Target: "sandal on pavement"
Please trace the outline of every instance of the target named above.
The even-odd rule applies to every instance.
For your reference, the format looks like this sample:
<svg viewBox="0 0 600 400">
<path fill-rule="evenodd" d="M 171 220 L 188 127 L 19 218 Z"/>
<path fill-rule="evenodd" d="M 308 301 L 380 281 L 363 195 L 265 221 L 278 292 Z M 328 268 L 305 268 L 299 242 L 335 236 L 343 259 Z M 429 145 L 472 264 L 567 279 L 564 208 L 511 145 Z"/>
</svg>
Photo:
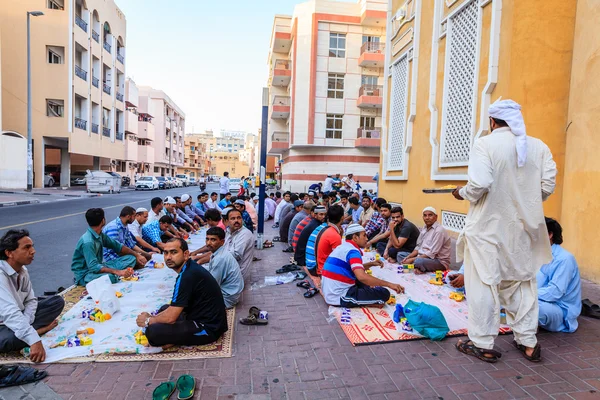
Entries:
<svg viewBox="0 0 600 400">
<path fill-rule="evenodd" d="M 316 287 L 312 287 L 308 289 L 306 293 L 304 293 L 304 297 L 306 298 L 310 298 L 314 297 L 318 292 L 319 294 L 319 289 L 315 288 Z"/>
<path fill-rule="evenodd" d="M 290 272 L 298 271 L 302 270 L 297 266 L 292 264 L 289 264 L 285 265 L 281 268 L 277 270 L 276 271 L 277 274 L 280 274 Z"/>
<path fill-rule="evenodd" d="M 245 318 L 242 318 L 238 321 L 243 325 L 266 325 L 268 324 L 268 320 L 258 317 L 252 314 L 249 315 L 249 316 Z"/>
<path fill-rule="evenodd" d="M 304 272 L 301 271 L 297 272 L 296 271 L 296 276 L 294 280 L 304 280 L 307 276 L 308 275 Z"/>
<path fill-rule="evenodd" d="M 254 262 L 257 261 L 261 261 L 261 259 L 256 257 L 253 257 L 252 261 Z"/>
<path fill-rule="evenodd" d="M 191 399 L 194 394 L 196 383 L 194 376 L 184 374 L 179 377 L 176 383 L 176 386 L 179 392 L 178 395 L 178 399 L 183 400 Z"/>
<path fill-rule="evenodd" d="M 277 237 L 274 237 L 272 241 L 275 242 L 279 242 L 281 241 L 279 236 L 275 236 Z"/>
<path fill-rule="evenodd" d="M 153 392 L 152 397 L 153 400 L 165 400 L 169 399 L 172 394 L 175 390 L 175 383 L 171 382 L 163 382 L 156 387 Z"/>
<path fill-rule="evenodd" d="M 307 289 L 309 289 L 313 286 L 306 280 L 302 280 L 304 281 L 298 282 L 296 286 L 299 287 Z"/>
<path fill-rule="evenodd" d="M 476 347 L 471 341 L 465 341 L 459 340 L 456 346 L 457 350 L 467 355 L 475 357 L 481 360 L 489 363 L 493 363 L 497 362 L 499 358 L 501 358 L 502 354 L 492 349 L 493 350 L 484 349 Z"/>
<path fill-rule="evenodd" d="M 600 319 L 600 306 L 591 302 L 589 299 L 583 299 L 582 304 L 581 315 L 590 317 L 598 319 Z"/>
<path fill-rule="evenodd" d="M 283 250 L 282 251 L 282 252 L 287 253 L 292 253 L 294 251 L 292 247 L 290 245 L 289 247 Z"/>
<path fill-rule="evenodd" d="M 513 339 L 513 344 L 523 355 L 526 359 L 532 362 L 539 362 L 542 360 L 541 353 L 541 347 L 538 342 L 534 348 L 533 352 L 531 356 L 527 355 L 526 351 L 527 347 L 523 345 L 519 344 L 515 341 Z"/>
<path fill-rule="evenodd" d="M 45 378 L 47 375 L 47 371 L 41 371 L 31 367 L 12 365 L 6 365 L 1 367 L 0 368 L 0 388 L 22 385 L 38 381 Z"/>
<path fill-rule="evenodd" d="M 253 315 L 257 318 L 259 318 L 260 312 L 261 311 L 258 307 L 252 306 L 249 310 L 249 315 Z"/>
</svg>

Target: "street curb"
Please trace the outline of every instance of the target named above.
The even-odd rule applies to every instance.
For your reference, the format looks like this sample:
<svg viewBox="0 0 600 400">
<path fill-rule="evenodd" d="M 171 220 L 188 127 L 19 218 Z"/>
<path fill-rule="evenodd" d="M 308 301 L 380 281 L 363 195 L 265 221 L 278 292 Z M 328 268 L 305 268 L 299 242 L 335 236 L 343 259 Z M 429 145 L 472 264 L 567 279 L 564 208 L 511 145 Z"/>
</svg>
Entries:
<svg viewBox="0 0 600 400">
<path fill-rule="evenodd" d="M 16 194 L 23 195 L 46 196 L 51 196 L 74 197 L 78 198 L 87 197 L 99 197 L 102 195 L 99 193 L 94 194 L 92 193 L 79 194 L 57 193 L 34 193 L 36 192 L 31 193 L 19 191 L 14 191 L 0 190 L 0 194 Z"/>
<path fill-rule="evenodd" d="M 25 201 L 7 202 L 0 203 L 0 207 L 17 206 L 21 205 L 36 204 L 40 203 L 40 201 L 38 200 L 23 200 Z"/>
</svg>

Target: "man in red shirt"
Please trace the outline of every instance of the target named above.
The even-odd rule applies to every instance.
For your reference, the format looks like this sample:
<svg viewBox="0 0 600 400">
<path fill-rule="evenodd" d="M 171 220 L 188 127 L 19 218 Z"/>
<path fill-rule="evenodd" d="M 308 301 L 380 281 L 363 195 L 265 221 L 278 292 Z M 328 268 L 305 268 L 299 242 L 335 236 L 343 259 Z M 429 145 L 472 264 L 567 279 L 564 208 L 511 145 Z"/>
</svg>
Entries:
<svg viewBox="0 0 600 400">
<path fill-rule="evenodd" d="M 324 229 L 320 236 L 316 245 L 317 253 L 317 275 L 320 276 L 322 272 L 325 261 L 332 251 L 342 243 L 342 230 L 341 226 L 343 222 L 343 218 L 345 213 L 342 207 L 338 205 L 330 206 L 328 213 L 328 227 Z"/>
<path fill-rule="evenodd" d="M 303 230 L 310 222 L 310 221 L 314 219 L 314 211 L 317 205 L 313 205 L 310 212 L 309 213 L 297 226 L 294 232 L 294 234 L 292 238 L 290 238 L 291 242 L 290 242 L 292 247 L 293 247 L 294 252 L 296 251 L 297 243 Z"/>
</svg>

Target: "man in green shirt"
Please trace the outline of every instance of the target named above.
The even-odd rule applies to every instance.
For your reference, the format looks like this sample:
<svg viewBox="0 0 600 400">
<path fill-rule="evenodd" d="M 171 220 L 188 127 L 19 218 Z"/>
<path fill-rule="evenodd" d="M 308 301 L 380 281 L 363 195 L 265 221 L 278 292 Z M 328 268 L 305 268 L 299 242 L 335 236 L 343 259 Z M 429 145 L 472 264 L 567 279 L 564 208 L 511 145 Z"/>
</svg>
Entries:
<svg viewBox="0 0 600 400">
<path fill-rule="evenodd" d="M 131 249 L 115 241 L 101 231 L 106 224 L 103 208 L 90 208 L 85 215 L 89 227 L 77 243 L 73 257 L 71 268 L 74 274 L 75 285 L 83 286 L 107 273 L 112 283 L 117 283 L 120 277 L 130 277 L 131 273 L 127 268 L 136 266 L 136 260 L 144 265 L 146 262 L 145 258 Z M 120 257 L 114 259 L 103 263 L 103 248 L 111 249 L 116 252 Z"/>
</svg>

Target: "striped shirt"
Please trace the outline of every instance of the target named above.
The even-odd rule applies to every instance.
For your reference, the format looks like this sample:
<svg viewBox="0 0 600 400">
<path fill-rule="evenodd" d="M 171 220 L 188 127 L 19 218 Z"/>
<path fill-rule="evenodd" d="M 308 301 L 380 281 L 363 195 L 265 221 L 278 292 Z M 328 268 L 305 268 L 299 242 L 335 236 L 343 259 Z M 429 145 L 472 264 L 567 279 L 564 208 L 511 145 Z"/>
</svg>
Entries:
<svg viewBox="0 0 600 400">
<path fill-rule="evenodd" d="M 345 241 L 332 252 L 327 259 L 324 266 L 322 276 L 322 292 L 327 304 L 334 305 L 339 305 L 341 297 L 345 295 L 349 288 L 356 284 L 356 277 L 353 270 L 364 269 L 362 258 L 362 252 L 358 246 L 352 241 Z"/>
<path fill-rule="evenodd" d="M 161 237 L 163 233 L 160 228 L 160 224 L 158 220 L 152 221 L 154 222 L 144 224 L 142 228 L 142 237 L 145 241 L 153 246 L 156 246 L 156 243 L 161 242 Z"/>
<path fill-rule="evenodd" d="M 110 238 L 114 240 L 122 245 L 127 247 L 133 249 L 137 244 L 135 239 L 127 227 L 128 226 L 123 225 L 121 219 L 117 218 L 110 222 L 104 227 L 102 232 Z M 103 248 L 103 258 L 105 262 L 113 260 L 119 257 L 117 253 L 111 249 L 107 248 Z"/>
<path fill-rule="evenodd" d="M 311 215 L 307 215 L 297 226 L 291 239 L 291 244 L 295 252 L 297 245 L 297 243 L 303 230 L 309 223 L 312 219 Z"/>
<path fill-rule="evenodd" d="M 305 258 L 307 268 L 312 270 L 316 269 L 317 265 L 317 250 L 318 242 L 320 238 L 320 233 L 324 231 L 328 227 L 328 223 L 323 223 L 316 228 L 311 234 L 307 242 Z"/>
</svg>

